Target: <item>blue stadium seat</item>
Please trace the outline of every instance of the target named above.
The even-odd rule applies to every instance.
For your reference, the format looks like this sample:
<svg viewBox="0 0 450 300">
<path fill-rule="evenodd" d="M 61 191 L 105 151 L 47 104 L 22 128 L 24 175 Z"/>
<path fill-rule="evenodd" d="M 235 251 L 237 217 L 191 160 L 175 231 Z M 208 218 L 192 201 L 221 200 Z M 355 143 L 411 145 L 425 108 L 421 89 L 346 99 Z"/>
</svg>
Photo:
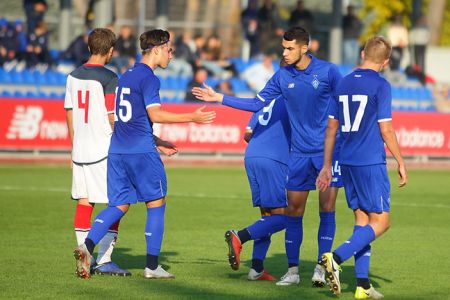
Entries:
<svg viewBox="0 0 450 300">
<path fill-rule="evenodd" d="M 65 86 L 67 78 L 67 75 L 63 73 L 58 72 L 56 73 L 57 79 L 57 83 L 58 85 L 62 85 Z"/>
<path fill-rule="evenodd" d="M 168 84 L 167 77 L 163 78 L 160 78 L 160 89 L 163 90 L 167 90 L 168 88 Z"/>
<path fill-rule="evenodd" d="M 12 92 L 8 90 L 4 90 L 3 92 L 2 90 L 1 96 L 4 97 L 11 97 L 13 96 Z"/>
<path fill-rule="evenodd" d="M 19 91 L 14 91 L 13 97 L 20 98 L 25 98 L 25 94 L 23 92 Z"/>
<path fill-rule="evenodd" d="M 246 82 L 245 81 L 235 77 L 231 77 L 233 78 L 230 78 L 230 83 L 232 88 L 235 93 L 239 93 L 248 91 L 249 90 Z"/>
<path fill-rule="evenodd" d="M 22 72 L 19 72 L 13 69 L 13 70 L 10 71 L 10 73 L 13 85 L 14 84 L 23 84 L 24 82 L 24 80 Z"/>
<path fill-rule="evenodd" d="M 25 94 L 26 98 L 38 98 L 38 97 L 37 93 L 36 93 L 32 91 L 29 91 Z"/>
<path fill-rule="evenodd" d="M 47 70 L 44 74 L 45 75 L 47 84 L 52 85 L 58 85 L 58 79 L 57 74 L 56 72 L 51 70 Z"/>
<path fill-rule="evenodd" d="M 60 51 L 56 49 L 51 49 L 50 48 L 49 53 L 51 57 L 54 61 L 59 61 L 60 55 Z"/>
<path fill-rule="evenodd" d="M 23 82 L 26 84 L 33 84 L 35 83 L 35 79 L 33 73 L 33 71 L 26 69 L 22 71 L 23 77 Z"/>
<path fill-rule="evenodd" d="M 36 84 L 43 85 L 47 84 L 47 80 L 43 73 L 36 71 L 33 73 L 34 79 Z"/>
<path fill-rule="evenodd" d="M 178 84 L 178 90 L 183 90 L 183 91 L 187 89 L 190 79 L 191 78 L 185 77 L 178 77 L 178 81 L 177 86 Z"/>
<path fill-rule="evenodd" d="M 165 80 L 167 85 L 167 89 L 171 90 L 175 90 L 177 86 L 177 82 L 176 78 L 175 78 L 172 76 L 167 76 Z"/>
<path fill-rule="evenodd" d="M 7 83 L 7 84 L 12 82 L 12 81 L 10 73 L 6 72 L 5 70 L 1 68 L 0 71 L 0 83 Z"/>
<path fill-rule="evenodd" d="M 214 88 L 218 85 L 219 81 L 219 80 L 212 77 L 208 77 L 205 81 L 206 84 L 211 87 Z"/>
</svg>

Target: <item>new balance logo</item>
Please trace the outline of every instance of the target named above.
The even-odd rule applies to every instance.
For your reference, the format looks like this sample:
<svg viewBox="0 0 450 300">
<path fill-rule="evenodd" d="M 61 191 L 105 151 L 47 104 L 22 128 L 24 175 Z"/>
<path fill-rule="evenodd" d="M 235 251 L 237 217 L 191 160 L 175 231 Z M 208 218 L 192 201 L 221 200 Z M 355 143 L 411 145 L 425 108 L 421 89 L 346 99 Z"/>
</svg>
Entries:
<svg viewBox="0 0 450 300">
<path fill-rule="evenodd" d="M 361 78 L 363 76 L 359 74 L 355 74 L 354 77 L 359 78 Z"/>
<path fill-rule="evenodd" d="M 290 244 L 292 244 L 294 242 L 290 240 L 285 240 L 285 243 Z"/>
<path fill-rule="evenodd" d="M 152 235 L 152 233 L 150 232 L 145 232 L 145 236 L 151 237 Z"/>
<path fill-rule="evenodd" d="M 289 83 L 288 88 L 290 89 L 295 87 L 295 83 Z"/>
<path fill-rule="evenodd" d="M 94 223 L 95 222 L 103 224 L 105 222 L 101 219 L 95 219 Z"/>
<path fill-rule="evenodd" d="M 6 138 L 11 140 L 18 139 L 28 140 L 29 139 L 33 139 L 37 137 L 39 133 L 40 129 L 40 123 L 42 119 L 43 115 L 43 111 L 40 107 L 36 106 L 28 106 L 18 105 L 14 113 L 7 133 Z"/>
</svg>

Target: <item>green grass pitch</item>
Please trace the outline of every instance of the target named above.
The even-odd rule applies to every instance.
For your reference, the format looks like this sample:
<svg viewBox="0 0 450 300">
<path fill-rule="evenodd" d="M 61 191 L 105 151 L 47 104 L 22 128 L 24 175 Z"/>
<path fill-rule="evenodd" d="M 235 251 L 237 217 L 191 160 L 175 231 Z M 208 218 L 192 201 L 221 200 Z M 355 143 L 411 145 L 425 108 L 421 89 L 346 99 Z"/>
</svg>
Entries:
<svg viewBox="0 0 450 300">
<path fill-rule="evenodd" d="M 317 254 L 316 238 L 318 222 L 317 193 L 311 193 L 304 221 L 304 238 L 301 250 L 300 285 L 281 287 L 269 282 L 248 282 L 246 278 L 251 258 L 251 243 L 244 245 L 241 269 L 233 272 L 228 265 L 226 254 L 227 250 L 223 235 L 226 230 L 232 228 L 240 229 L 258 219 L 258 210 L 251 207 L 249 188 L 243 168 L 168 168 L 169 191 L 167 202 L 165 235 L 161 255 L 161 263 L 177 276 L 175 280 L 147 280 L 142 275 L 145 259 L 145 243 L 144 234 L 145 210 L 142 204 L 133 206 L 122 221 L 117 245 L 113 257 L 118 264 L 129 269 L 134 275 L 127 278 L 94 276 L 89 281 L 75 278 L 72 252 L 75 246 L 75 238 L 72 227 L 75 202 L 70 200 L 71 170 L 63 166 L 18 166 L 2 165 L 0 169 L 0 299 L 40 298 L 45 299 L 132 299 L 136 298 L 159 299 L 330 299 L 334 298 L 328 290 L 312 288 L 310 281 Z M 449 251 L 450 227 L 450 171 L 411 171 L 409 185 L 403 189 L 397 188 L 395 174 L 391 173 L 392 192 L 391 203 L 392 221 L 390 230 L 372 245 L 371 283 L 390 299 L 450 299 L 450 256 Z M 287 270 L 282 233 L 273 236 L 265 267 L 278 278 Z M 335 245 L 342 243 L 352 232 L 353 215 L 347 207 L 341 190 L 337 205 L 337 231 Z M 352 259 L 344 264 L 341 276 L 343 293 L 340 299 L 352 299 L 355 287 Z M 101 210 L 99 205 L 94 213 Z"/>
</svg>

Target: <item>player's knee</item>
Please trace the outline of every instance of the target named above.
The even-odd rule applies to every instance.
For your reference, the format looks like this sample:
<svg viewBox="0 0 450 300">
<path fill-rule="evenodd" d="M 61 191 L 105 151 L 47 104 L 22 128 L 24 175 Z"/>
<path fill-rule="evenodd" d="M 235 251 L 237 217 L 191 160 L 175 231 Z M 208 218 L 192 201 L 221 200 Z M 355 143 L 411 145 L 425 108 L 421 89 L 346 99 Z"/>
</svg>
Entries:
<svg viewBox="0 0 450 300">
<path fill-rule="evenodd" d="M 326 203 L 321 203 L 319 204 L 319 208 L 320 212 L 334 212 L 335 210 L 335 204 L 331 201 L 330 201 Z"/>
<path fill-rule="evenodd" d="M 290 206 L 292 205 L 288 206 L 287 211 L 286 209 L 286 214 L 290 216 L 303 216 L 305 208 L 301 206 Z"/>
</svg>

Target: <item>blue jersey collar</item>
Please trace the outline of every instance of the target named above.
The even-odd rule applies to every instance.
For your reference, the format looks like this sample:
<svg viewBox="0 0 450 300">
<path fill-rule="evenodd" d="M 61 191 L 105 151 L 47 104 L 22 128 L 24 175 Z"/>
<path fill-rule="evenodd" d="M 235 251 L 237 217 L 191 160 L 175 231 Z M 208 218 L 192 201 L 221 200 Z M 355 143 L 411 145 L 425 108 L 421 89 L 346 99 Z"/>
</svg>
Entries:
<svg viewBox="0 0 450 300">
<path fill-rule="evenodd" d="M 138 62 L 136 62 L 134 66 L 134 68 L 140 67 L 144 67 L 142 68 L 147 69 L 151 71 L 153 75 L 153 73 L 154 73 L 152 69 L 146 64 Z"/>
<path fill-rule="evenodd" d="M 378 75 L 380 75 L 379 72 L 374 71 L 376 70 L 368 69 L 357 68 L 353 71 L 356 72 L 361 72 L 370 73 Z"/>
</svg>

